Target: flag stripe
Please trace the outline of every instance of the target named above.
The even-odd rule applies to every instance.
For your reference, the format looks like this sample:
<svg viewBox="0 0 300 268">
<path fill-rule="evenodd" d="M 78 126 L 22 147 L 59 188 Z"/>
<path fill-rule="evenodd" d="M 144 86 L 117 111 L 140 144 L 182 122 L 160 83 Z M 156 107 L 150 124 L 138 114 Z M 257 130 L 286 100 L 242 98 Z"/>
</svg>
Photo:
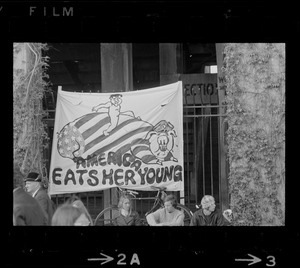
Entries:
<svg viewBox="0 0 300 268">
<path fill-rule="evenodd" d="M 88 143 L 85 147 L 84 153 L 85 152 L 87 151 L 97 144 L 105 140 L 106 138 L 106 136 L 102 134 L 102 135 L 99 136 L 95 139 Z"/>
<path fill-rule="evenodd" d="M 108 117 L 107 113 L 101 113 L 103 114 L 99 114 L 93 118 L 92 118 L 88 121 L 84 123 L 84 124 L 80 126 L 79 130 L 82 134 L 83 133 L 92 127 L 97 123 L 107 117 Z M 93 138 L 94 135 L 90 136 L 90 139 L 94 139 Z M 107 125 L 102 125 L 105 126 Z"/>
<path fill-rule="evenodd" d="M 143 143 L 145 140 L 143 138 L 139 138 L 134 140 L 130 143 L 126 144 L 117 150 L 116 153 L 119 154 L 121 153 L 122 155 L 129 151 L 131 150 L 129 149 L 133 148 L 131 147 L 137 144 Z M 148 142 L 147 140 L 146 142 Z"/>
<path fill-rule="evenodd" d="M 126 134 L 118 139 L 117 139 L 111 143 L 99 149 L 92 153 L 99 154 L 100 154 L 107 151 L 121 143 L 132 136 L 138 134 L 138 133 L 149 132 L 152 128 L 152 126 L 147 126 L 149 127 L 143 127 L 130 132 Z"/>
<path fill-rule="evenodd" d="M 150 151 L 149 148 L 149 146 L 141 145 L 140 146 L 136 146 L 132 151 L 133 154 L 136 155 L 140 152 L 143 151 Z"/>
<path fill-rule="evenodd" d="M 120 155 L 122 155 L 129 151 L 131 147 L 131 144 L 129 143 L 127 144 L 126 144 L 120 148 L 115 152 L 115 154 Z"/>
<path fill-rule="evenodd" d="M 111 131 L 109 135 L 111 136 L 116 133 L 121 129 L 125 127 L 125 126 L 135 122 L 140 122 L 138 121 L 144 122 L 140 120 L 133 118 L 135 119 L 130 119 L 125 121 L 121 123 Z M 85 147 L 85 152 L 91 149 L 92 147 L 101 142 L 107 138 L 107 136 L 106 136 L 101 133 L 102 135 L 99 136 L 93 140 L 88 143 Z M 151 124 L 151 128 L 152 130 L 152 126 Z"/>
<path fill-rule="evenodd" d="M 90 128 L 86 130 L 82 133 L 83 138 L 86 139 L 90 137 L 90 136 L 96 132 L 104 125 L 110 123 L 110 121 L 109 117 L 105 117 L 105 118 L 101 120 L 94 125 Z"/>
<path fill-rule="evenodd" d="M 107 122 L 101 126 L 99 128 L 96 132 L 93 133 L 85 139 L 85 143 L 88 144 L 94 140 L 95 139 L 102 135 L 104 130 L 105 130 L 109 127 L 110 119 L 109 117 Z M 93 127 L 96 124 L 102 119 L 108 116 L 106 114 L 99 117 L 95 117 L 95 118 L 91 120 L 80 129 L 82 132 L 88 130 L 88 129 Z M 124 123 L 124 116 L 120 116 L 119 119 L 119 123 L 120 125 L 123 121 Z M 128 117 L 126 117 L 126 120 L 128 120 Z M 104 121 L 103 123 L 105 123 Z"/>
<path fill-rule="evenodd" d="M 153 155 L 144 155 L 146 156 L 142 156 L 140 159 L 145 163 L 149 163 L 147 164 L 152 163 L 153 163 L 153 164 L 157 162 L 157 158 Z"/>
<path fill-rule="evenodd" d="M 145 139 L 139 138 L 137 139 L 136 139 L 131 142 L 131 146 L 142 143 L 144 140 Z"/>
<path fill-rule="evenodd" d="M 91 114 L 87 114 L 76 122 L 75 125 L 78 129 L 79 128 L 84 124 L 95 117 L 96 116 L 100 114 L 104 114 L 102 113 L 89 113 Z"/>
<path fill-rule="evenodd" d="M 149 145 L 150 143 L 148 142 L 150 141 L 143 138 L 138 139 L 134 140 L 131 144 L 132 146 L 139 145 Z"/>
</svg>

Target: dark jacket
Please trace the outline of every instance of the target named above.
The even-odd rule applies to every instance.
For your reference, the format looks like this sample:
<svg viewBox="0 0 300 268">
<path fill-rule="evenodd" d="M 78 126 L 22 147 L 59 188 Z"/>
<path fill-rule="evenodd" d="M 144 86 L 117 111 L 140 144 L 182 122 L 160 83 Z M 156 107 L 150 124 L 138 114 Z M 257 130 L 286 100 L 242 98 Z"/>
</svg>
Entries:
<svg viewBox="0 0 300 268">
<path fill-rule="evenodd" d="M 216 210 L 212 212 L 209 216 L 204 215 L 203 211 L 202 209 L 198 209 L 194 214 L 190 223 L 190 226 L 224 226 L 225 224 L 223 215 L 221 214 L 219 210 L 216 209 Z"/>
<path fill-rule="evenodd" d="M 119 212 L 113 220 L 113 224 L 116 226 L 134 226 L 141 225 L 140 220 L 139 214 L 138 213 L 134 211 L 129 216 L 125 216 L 123 215 Z"/>
<path fill-rule="evenodd" d="M 54 207 L 53 203 L 49 197 L 47 193 L 45 188 L 41 187 L 37 192 L 35 196 L 34 197 L 39 203 L 44 211 L 46 212 L 48 219 L 48 225 L 51 225 L 51 222 L 54 211 Z"/>
<path fill-rule="evenodd" d="M 36 199 L 35 199 L 21 188 L 17 188 L 13 193 L 13 209 L 15 224 L 18 226 L 42 226 L 47 225 L 47 217 L 45 213 Z"/>
</svg>

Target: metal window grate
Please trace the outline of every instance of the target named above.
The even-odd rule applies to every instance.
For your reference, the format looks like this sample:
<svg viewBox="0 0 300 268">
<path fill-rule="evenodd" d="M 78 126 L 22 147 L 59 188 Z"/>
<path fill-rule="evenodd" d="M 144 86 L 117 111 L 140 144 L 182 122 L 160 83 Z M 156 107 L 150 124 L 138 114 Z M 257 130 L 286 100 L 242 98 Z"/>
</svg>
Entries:
<svg viewBox="0 0 300 268">
<path fill-rule="evenodd" d="M 185 171 L 185 203 L 190 209 L 195 210 L 195 205 L 200 203 L 203 196 L 208 194 L 214 196 L 218 206 L 220 202 L 220 191 L 219 187 L 220 173 L 220 168 L 219 168 L 221 161 L 219 146 L 220 140 L 220 131 L 219 127 L 221 123 L 221 117 L 225 116 L 221 112 L 220 108 L 224 108 L 224 106 L 218 105 L 184 105 L 184 113 L 183 117 L 184 131 L 184 149 Z"/>
</svg>

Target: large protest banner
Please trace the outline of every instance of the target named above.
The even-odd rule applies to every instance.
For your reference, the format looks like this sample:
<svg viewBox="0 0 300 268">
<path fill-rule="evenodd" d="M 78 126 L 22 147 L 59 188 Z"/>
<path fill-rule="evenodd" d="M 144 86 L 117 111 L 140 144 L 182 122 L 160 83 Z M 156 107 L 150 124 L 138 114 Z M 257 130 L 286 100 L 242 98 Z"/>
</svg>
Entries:
<svg viewBox="0 0 300 268">
<path fill-rule="evenodd" d="M 49 180 L 49 195 L 68 193 L 95 191 L 116 187 L 139 190 L 152 190 L 151 186 L 166 186 L 168 191 L 184 191 L 183 132 L 182 81 L 168 85 L 139 91 L 112 93 L 89 93 L 58 91 Z"/>
</svg>

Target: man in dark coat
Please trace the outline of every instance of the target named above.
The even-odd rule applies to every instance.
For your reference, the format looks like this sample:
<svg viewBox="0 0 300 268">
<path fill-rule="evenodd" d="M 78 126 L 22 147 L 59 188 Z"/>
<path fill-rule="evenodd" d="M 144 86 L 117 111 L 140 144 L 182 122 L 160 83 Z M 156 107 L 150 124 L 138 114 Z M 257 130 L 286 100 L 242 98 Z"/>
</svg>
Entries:
<svg viewBox="0 0 300 268">
<path fill-rule="evenodd" d="M 47 217 L 45 213 L 38 202 L 23 189 L 23 175 L 20 170 L 16 163 L 14 165 L 14 172 L 13 177 L 14 175 L 13 205 L 13 224 L 16 226 L 42 226 L 47 225 Z"/>
<path fill-rule="evenodd" d="M 209 195 L 206 195 L 202 198 L 201 203 L 201 209 L 197 210 L 194 214 L 190 223 L 190 226 L 222 226 L 226 225 L 223 216 L 216 208 L 214 197 Z"/>
<path fill-rule="evenodd" d="M 38 173 L 34 172 L 30 172 L 24 180 L 26 184 L 25 186 L 27 191 L 31 196 L 37 200 L 46 214 L 48 219 L 48 225 L 52 225 L 51 224 L 52 217 L 54 212 L 53 203 L 49 197 L 46 190 L 41 183 L 41 177 Z"/>
</svg>

